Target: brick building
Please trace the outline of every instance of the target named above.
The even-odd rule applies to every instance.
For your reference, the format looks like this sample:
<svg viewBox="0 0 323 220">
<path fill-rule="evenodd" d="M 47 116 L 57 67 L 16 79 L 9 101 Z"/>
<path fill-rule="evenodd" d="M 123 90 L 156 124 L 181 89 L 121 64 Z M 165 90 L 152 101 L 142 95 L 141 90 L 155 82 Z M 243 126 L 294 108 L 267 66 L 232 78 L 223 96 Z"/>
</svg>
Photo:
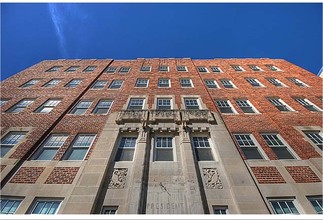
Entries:
<svg viewBox="0 0 323 220">
<path fill-rule="evenodd" d="M 63 60 L 43 61 L 1 82 L 1 213 L 32 214 L 195 214 L 309 214 L 322 213 L 322 78 L 284 60 L 278 59 L 227 59 L 199 60 L 170 58 L 165 59 L 109 60 Z"/>
</svg>

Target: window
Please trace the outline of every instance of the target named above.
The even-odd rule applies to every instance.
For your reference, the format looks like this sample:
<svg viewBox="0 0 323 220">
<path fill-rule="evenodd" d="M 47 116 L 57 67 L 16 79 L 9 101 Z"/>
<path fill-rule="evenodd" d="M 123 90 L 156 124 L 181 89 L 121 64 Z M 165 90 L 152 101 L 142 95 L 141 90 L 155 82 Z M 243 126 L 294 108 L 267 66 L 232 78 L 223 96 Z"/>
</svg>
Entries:
<svg viewBox="0 0 323 220">
<path fill-rule="evenodd" d="M 295 102 L 296 101 L 304 107 L 310 111 L 314 112 L 318 112 L 321 111 L 318 107 L 308 100 L 303 98 L 295 98 Z"/>
<path fill-rule="evenodd" d="M 100 100 L 97 105 L 93 111 L 94 114 L 104 114 L 108 113 L 109 109 L 110 109 L 113 102 L 112 100 Z"/>
<path fill-rule="evenodd" d="M 134 152 L 136 144 L 137 137 L 122 137 L 119 144 L 116 156 L 115 161 L 131 161 L 133 160 Z"/>
<path fill-rule="evenodd" d="M 103 206 L 101 214 L 112 214 L 110 215 L 116 214 L 118 207 L 108 206 L 104 207 Z"/>
<path fill-rule="evenodd" d="M 141 109 L 139 110 L 143 109 L 144 103 L 144 99 L 142 98 L 131 98 L 128 105 L 127 109 L 134 109 L 132 110 Z"/>
<path fill-rule="evenodd" d="M 97 80 L 92 86 L 91 88 L 94 89 L 103 89 L 107 83 L 109 81 L 105 80 Z"/>
<path fill-rule="evenodd" d="M 58 210 L 61 203 L 61 200 L 55 200 L 41 199 L 37 199 L 31 211 L 31 214 L 56 214 Z"/>
<path fill-rule="evenodd" d="M 185 108 L 189 110 L 200 109 L 200 106 L 197 98 L 184 98 Z"/>
<path fill-rule="evenodd" d="M 208 139 L 208 137 L 193 137 L 193 145 L 197 161 L 210 161 L 214 160 L 212 153 L 212 152 Z"/>
<path fill-rule="evenodd" d="M 225 88 L 236 88 L 232 82 L 231 80 L 223 79 L 220 80 L 222 84 L 224 87 Z"/>
<path fill-rule="evenodd" d="M 188 78 L 184 79 L 180 79 L 181 87 L 193 87 L 193 85 L 191 79 L 186 79 Z"/>
<path fill-rule="evenodd" d="M 322 150 L 323 150 L 322 148 L 323 144 L 323 138 L 321 134 L 320 135 L 320 131 L 303 131 L 306 136 L 317 146 Z"/>
<path fill-rule="evenodd" d="M 279 68 L 273 65 L 269 65 L 271 64 L 268 65 L 264 65 L 272 71 L 281 71 Z"/>
<path fill-rule="evenodd" d="M 258 112 L 250 102 L 249 100 L 236 100 L 237 105 L 239 106 L 244 113 L 258 113 Z"/>
<path fill-rule="evenodd" d="M 170 87 L 170 79 L 158 79 L 158 87 L 161 88 L 165 88 Z"/>
<path fill-rule="evenodd" d="M 142 87 L 140 88 L 147 87 L 148 87 L 148 79 L 144 79 L 140 78 L 138 80 L 137 78 L 136 85 L 134 86 L 138 87 Z"/>
<path fill-rule="evenodd" d="M 157 109 L 160 110 L 168 110 L 172 109 L 171 102 L 172 100 L 169 98 L 157 98 Z"/>
<path fill-rule="evenodd" d="M 219 67 L 215 66 L 211 66 L 210 69 L 211 67 L 212 72 L 221 73 L 222 71 Z"/>
<path fill-rule="evenodd" d="M 111 67 L 113 66 L 106 68 L 107 69 L 103 72 L 110 73 L 115 73 L 117 68 L 115 67 Z"/>
<path fill-rule="evenodd" d="M 51 80 L 42 86 L 45 87 L 51 87 L 49 88 L 54 87 L 61 81 L 61 80 L 62 79 L 53 79 Z"/>
<path fill-rule="evenodd" d="M 0 99 L 0 106 L 5 105 L 9 100 L 10 99 Z"/>
<path fill-rule="evenodd" d="M 128 73 L 130 71 L 130 67 L 121 67 L 119 70 L 120 73 Z"/>
<path fill-rule="evenodd" d="M 164 72 L 168 72 L 169 70 L 169 66 L 164 65 L 160 65 L 159 67 L 159 71 Z"/>
<path fill-rule="evenodd" d="M 80 66 L 73 66 L 69 67 L 69 68 L 64 71 L 66 72 L 72 72 L 76 71 L 79 67 Z"/>
<path fill-rule="evenodd" d="M 74 79 L 72 80 L 67 84 L 64 86 L 70 88 L 74 88 L 78 86 L 82 81 L 81 79 Z"/>
<path fill-rule="evenodd" d="M 309 86 L 300 80 L 296 78 L 287 78 L 287 79 L 296 85 L 300 86 L 301 87 L 309 87 Z"/>
<path fill-rule="evenodd" d="M 312 205 L 315 210 L 317 214 L 323 214 L 323 207 L 322 196 L 317 196 L 319 197 L 308 197 L 308 199 Z"/>
<path fill-rule="evenodd" d="M 213 206 L 213 210 L 214 214 L 216 214 L 223 215 L 228 214 L 228 207 L 226 206 Z"/>
<path fill-rule="evenodd" d="M 286 87 L 286 85 L 282 83 L 282 82 L 275 78 L 267 78 L 267 79 L 269 82 L 277 87 Z"/>
<path fill-rule="evenodd" d="M 10 149 L 11 149 L 16 145 L 20 143 L 23 138 L 24 138 L 27 133 L 28 132 L 21 132 L 14 131 L 10 132 L 1 139 L 1 157 L 5 156 Z"/>
<path fill-rule="evenodd" d="M 52 72 L 59 71 L 62 66 L 54 66 L 49 69 L 44 72 Z"/>
<path fill-rule="evenodd" d="M 245 71 L 241 66 L 237 65 L 231 65 L 232 68 L 236 71 Z"/>
<path fill-rule="evenodd" d="M 258 66 L 254 65 L 249 65 L 249 68 L 254 71 L 262 71 Z"/>
<path fill-rule="evenodd" d="M 140 70 L 140 71 L 145 72 L 150 72 L 151 70 L 151 66 L 142 66 Z"/>
<path fill-rule="evenodd" d="M 95 70 L 96 68 L 96 66 L 90 66 L 86 67 L 83 71 L 84 72 L 91 72 Z"/>
<path fill-rule="evenodd" d="M 30 87 L 34 85 L 40 81 L 40 79 L 34 79 L 30 80 L 24 84 L 19 87 L 26 88 Z"/>
<path fill-rule="evenodd" d="M 263 159 L 263 158 L 258 149 L 258 148 L 250 134 L 234 134 L 234 136 L 240 147 L 246 159 Z"/>
<path fill-rule="evenodd" d="M 70 114 L 81 115 L 85 113 L 88 108 L 89 108 L 92 103 L 92 101 L 88 100 L 83 100 L 79 101 L 77 105 L 76 104 L 72 110 L 71 110 Z"/>
<path fill-rule="evenodd" d="M 260 83 L 257 79 L 251 78 L 247 78 L 246 80 L 254 87 L 264 87 L 264 85 Z"/>
<path fill-rule="evenodd" d="M 83 160 L 85 157 L 89 149 L 92 145 L 94 141 L 95 137 L 95 135 L 93 134 L 78 134 L 76 138 L 74 140 L 72 144 L 67 152 L 64 156 L 64 160 Z"/>
<path fill-rule="evenodd" d="M 207 73 L 208 71 L 206 67 L 199 66 L 198 68 L 197 66 L 198 71 L 201 72 Z"/>
<path fill-rule="evenodd" d="M 265 140 L 268 145 L 274 152 L 278 158 L 279 159 L 295 159 L 295 158 L 291 153 L 288 148 L 282 141 L 277 134 L 262 134 L 262 136 Z"/>
<path fill-rule="evenodd" d="M 293 111 L 294 110 L 290 107 L 284 102 L 280 99 L 276 98 L 272 98 L 268 99 L 277 109 L 283 112 Z"/>
<path fill-rule="evenodd" d="M 33 100 L 35 99 L 24 99 L 20 101 L 8 110 L 6 111 L 9 113 L 18 113 L 22 111 L 26 108 L 35 101 Z"/>
<path fill-rule="evenodd" d="M 177 71 L 182 72 L 187 72 L 188 71 L 186 66 L 177 66 Z"/>
<path fill-rule="evenodd" d="M 34 157 L 34 160 L 52 160 L 56 154 L 58 150 L 65 142 L 68 137 L 68 135 L 64 134 L 51 134 L 50 136 L 36 153 Z"/>
<path fill-rule="evenodd" d="M 123 80 L 113 80 L 109 87 L 111 89 L 117 89 L 121 88 L 122 84 L 123 84 Z"/>
<path fill-rule="evenodd" d="M 155 142 L 155 161 L 173 161 L 173 138 L 171 137 L 156 137 Z"/>
<path fill-rule="evenodd" d="M 207 87 L 210 88 L 218 88 L 218 86 L 215 80 L 207 79 L 205 80 L 204 80 Z"/>
<path fill-rule="evenodd" d="M 15 214 L 16 211 L 20 204 L 22 200 L 20 199 L 1 198 L 0 201 L 0 206 L 1 210 L 0 214 Z"/>
<path fill-rule="evenodd" d="M 221 113 L 236 113 L 236 112 L 229 101 L 227 100 L 216 100 L 216 103 L 219 108 Z"/>
<path fill-rule="evenodd" d="M 294 199 L 281 199 L 277 200 L 273 200 L 269 201 L 271 206 L 274 211 L 275 214 L 299 214 L 299 213 L 294 204 Z"/>
<path fill-rule="evenodd" d="M 38 113 L 48 113 L 52 111 L 61 101 L 60 99 L 50 99 L 48 100 L 39 108 L 34 112 Z"/>
</svg>

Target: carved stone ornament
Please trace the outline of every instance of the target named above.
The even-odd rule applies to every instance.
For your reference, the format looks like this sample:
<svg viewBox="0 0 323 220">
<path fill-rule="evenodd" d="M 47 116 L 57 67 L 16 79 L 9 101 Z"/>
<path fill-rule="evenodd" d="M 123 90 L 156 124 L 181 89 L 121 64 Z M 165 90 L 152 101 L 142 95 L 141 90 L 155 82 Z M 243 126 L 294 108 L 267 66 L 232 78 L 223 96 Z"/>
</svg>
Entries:
<svg viewBox="0 0 323 220">
<path fill-rule="evenodd" d="M 112 175 L 110 183 L 108 188 L 120 189 L 125 187 L 126 178 L 127 174 L 128 168 L 115 168 Z"/>
<path fill-rule="evenodd" d="M 223 189 L 222 181 L 221 181 L 219 172 L 218 172 L 217 168 L 203 168 L 203 175 L 205 183 L 206 188 L 209 189 Z"/>
</svg>

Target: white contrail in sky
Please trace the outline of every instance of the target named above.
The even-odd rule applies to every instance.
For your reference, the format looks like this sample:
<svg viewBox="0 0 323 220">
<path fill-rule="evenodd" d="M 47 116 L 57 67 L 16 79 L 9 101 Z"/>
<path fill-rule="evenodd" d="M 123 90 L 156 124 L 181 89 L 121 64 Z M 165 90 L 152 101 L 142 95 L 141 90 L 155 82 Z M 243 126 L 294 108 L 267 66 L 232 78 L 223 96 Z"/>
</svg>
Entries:
<svg viewBox="0 0 323 220">
<path fill-rule="evenodd" d="M 63 31 L 64 31 L 63 24 L 64 21 L 63 20 L 62 14 L 59 13 L 59 10 L 57 4 L 51 3 L 48 4 L 48 5 L 51 18 L 53 22 L 58 39 L 58 41 L 61 53 L 62 53 L 63 57 L 67 57 L 66 41 L 65 38 Z"/>
</svg>

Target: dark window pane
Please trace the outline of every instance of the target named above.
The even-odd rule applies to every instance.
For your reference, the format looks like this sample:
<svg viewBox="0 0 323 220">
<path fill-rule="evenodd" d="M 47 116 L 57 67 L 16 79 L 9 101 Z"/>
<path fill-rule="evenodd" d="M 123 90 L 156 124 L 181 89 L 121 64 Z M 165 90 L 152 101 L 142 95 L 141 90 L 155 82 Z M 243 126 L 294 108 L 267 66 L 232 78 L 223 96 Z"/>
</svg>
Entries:
<svg viewBox="0 0 323 220">
<path fill-rule="evenodd" d="M 243 147 L 241 148 L 244 154 L 247 159 L 263 159 L 263 158 L 256 147 Z"/>
<path fill-rule="evenodd" d="M 119 148 L 117 152 L 117 153 L 115 161 L 131 161 L 133 160 L 134 150 L 135 149 L 129 149 Z"/>
<path fill-rule="evenodd" d="M 195 150 L 196 156 L 198 161 L 212 161 L 214 160 L 213 157 L 211 150 L 212 149 L 195 148 Z"/>
<path fill-rule="evenodd" d="M 292 155 L 288 150 L 286 147 L 272 147 L 271 149 L 274 151 L 278 158 L 279 159 L 295 159 Z"/>
<path fill-rule="evenodd" d="M 170 149 L 156 149 L 156 161 L 173 161 L 173 150 L 172 148 Z"/>
</svg>

